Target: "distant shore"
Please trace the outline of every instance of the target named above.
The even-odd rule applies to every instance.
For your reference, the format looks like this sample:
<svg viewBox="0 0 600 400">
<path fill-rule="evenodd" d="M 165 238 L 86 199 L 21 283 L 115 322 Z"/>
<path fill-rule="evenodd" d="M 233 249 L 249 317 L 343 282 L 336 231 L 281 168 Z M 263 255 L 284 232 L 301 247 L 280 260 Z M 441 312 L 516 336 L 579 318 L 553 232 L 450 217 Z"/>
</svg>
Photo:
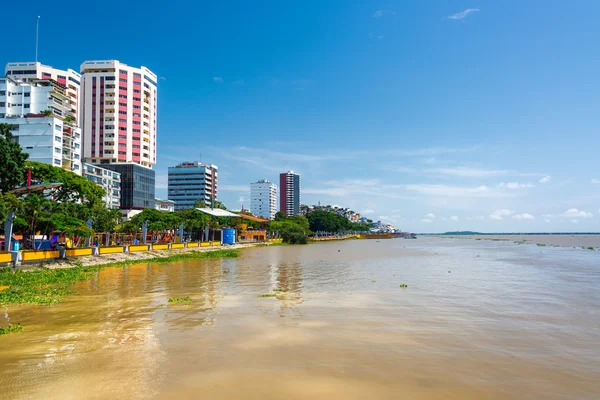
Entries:
<svg viewBox="0 0 600 400">
<path fill-rule="evenodd" d="M 462 239 L 481 240 L 504 241 L 510 241 L 522 244 L 532 244 L 536 245 L 568 247 L 587 248 L 591 247 L 596 248 L 600 248 L 600 235 L 586 234 L 543 234 L 541 235 L 440 235 L 440 237 Z"/>
</svg>

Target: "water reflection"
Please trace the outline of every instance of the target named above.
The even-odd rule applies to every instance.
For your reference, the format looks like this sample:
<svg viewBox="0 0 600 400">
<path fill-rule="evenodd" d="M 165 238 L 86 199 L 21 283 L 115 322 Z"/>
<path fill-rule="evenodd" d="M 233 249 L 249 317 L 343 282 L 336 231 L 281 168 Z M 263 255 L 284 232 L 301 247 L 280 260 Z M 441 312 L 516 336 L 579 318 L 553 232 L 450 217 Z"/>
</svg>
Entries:
<svg viewBox="0 0 600 400">
<path fill-rule="evenodd" d="M 7 398 L 87 397 L 132 398 L 181 398 L 202 396 L 222 399 L 251 397 L 272 398 L 399 398 L 455 398 L 466 399 L 499 398 L 598 398 L 600 375 L 600 326 L 598 286 L 600 274 L 595 253 L 581 250 L 519 246 L 507 243 L 421 239 L 414 241 L 349 242 L 304 246 L 249 249 L 240 259 L 187 261 L 170 264 L 143 264 L 122 268 L 106 268 L 94 278 L 74 286 L 79 294 L 54 307 L 8 306 L 1 321 L 21 322 L 26 331 L 0 338 L 0 383 Z M 191 297 L 191 303 L 168 303 L 168 298 Z M 257 297 L 277 291 L 277 298 Z"/>
</svg>

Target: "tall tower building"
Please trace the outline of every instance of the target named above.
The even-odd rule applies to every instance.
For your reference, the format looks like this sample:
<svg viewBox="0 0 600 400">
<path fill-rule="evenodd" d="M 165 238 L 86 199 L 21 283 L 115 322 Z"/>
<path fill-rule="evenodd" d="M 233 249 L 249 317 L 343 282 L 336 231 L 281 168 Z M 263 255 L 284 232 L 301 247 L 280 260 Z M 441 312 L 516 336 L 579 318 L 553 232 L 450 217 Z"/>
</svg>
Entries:
<svg viewBox="0 0 600 400">
<path fill-rule="evenodd" d="M 155 171 L 151 168 L 156 162 L 157 76 L 145 67 L 137 68 L 131 67 L 116 60 L 85 61 L 81 66 L 82 85 L 83 154 L 87 163 L 98 165 L 121 174 L 121 208 L 126 219 L 146 208 L 153 208 L 155 200 Z"/>
<path fill-rule="evenodd" d="M 104 61 L 86 61 L 81 65 L 83 100 L 83 114 L 84 156 L 87 162 L 94 164 L 107 164 L 132 163 L 151 169 L 156 162 L 156 126 L 157 104 L 157 76 L 145 67 L 137 68 L 128 66 L 116 60 L 106 60 Z"/>
<path fill-rule="evenodd" d="M 184 162 L 168 168 L 168 199 L 175 201 L 175 211 L 188 208 L 193 208 L 198 200 L 202 201 L 207 207 L 211 207 L 213 203 L 217 198 L 218 166 L 210 164 L 203 164 L 196 161 L 194 162 Z"/>
<path fill-rule="evenodd" d="M 251 200 L 250 210 L 254 215 L 273 220 L 276 212 L 276 196 L 277 186 L 269 181 L 265 179 L 250 184 Z"/>
<path fill-rule="evenodd" d="M 292 171 L 280 174 L 280 210 L 289 216 L 294 216 L 300 214 L 300 176 Z"/>
</svg>

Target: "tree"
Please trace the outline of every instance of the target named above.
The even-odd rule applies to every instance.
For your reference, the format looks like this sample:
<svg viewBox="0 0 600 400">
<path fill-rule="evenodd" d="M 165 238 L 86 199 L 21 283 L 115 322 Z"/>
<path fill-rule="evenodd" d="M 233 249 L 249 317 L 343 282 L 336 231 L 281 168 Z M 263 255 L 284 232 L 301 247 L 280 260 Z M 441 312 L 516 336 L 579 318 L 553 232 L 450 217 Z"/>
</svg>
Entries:
<svg viewBox="0 0 600 400">
<path fill-rule="evenodd" d="M 308 239 L 307 233 L 303 230 L 301 226 L 293 223 L 286 223 L 281 231 L 280 230 L 280 235 L 283 239 L 283 243 L 296 244 L 306 244 Z"/>
<path fill-rule="evenodd" d="M 62 202 L 81 202 L 93 206 L 99 204 L 103 204 L 105 193 L 103 188 L 81 176 L 58 167 L 37 162 L 30 161 L 25 164 L 31 170 L 32 180 L 32 184 L 53 183 L 61 183 L 61 186 L 54 191 L 53 196 L 55 201 Z"/>
<path fill-rule="evenodd" d="M 280 211 L 279 211 L 275 214 L 274 221 L 283 221 L 287 220 L 288 217 L 287 216 L 284 212 Z"/>
<path fill-rule="evenodd" d="M 53 115 L 53 112 L 50 110 L 44 110 L 39 113 L 42 114 L 47 117 L 49 117 Z"/>
<path fill-rule="evenodd" d="M 21 184 L 25 179 L 25 162 L 29 155 L 23 152 L 19 144 L 13 140 L 14 137 L 10 131 L 11 125 L 7 124 L 0 124 L 0 192 L 8 192 Z"/>
</svg>

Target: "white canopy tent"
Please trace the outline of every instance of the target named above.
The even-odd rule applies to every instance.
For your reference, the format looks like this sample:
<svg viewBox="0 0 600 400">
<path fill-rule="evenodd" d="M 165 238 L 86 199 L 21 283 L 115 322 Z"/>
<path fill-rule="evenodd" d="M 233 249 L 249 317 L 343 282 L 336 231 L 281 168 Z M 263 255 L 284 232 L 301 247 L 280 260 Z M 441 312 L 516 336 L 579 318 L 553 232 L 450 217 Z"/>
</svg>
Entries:
<svg viewBox="0 0 600 400">
<path fill-rule="evenodd" d="M 214 208 L 197 208 L 195 209 L 206 214 L 217 217 L 235 217 L 239 218 L 240 216 L 237 214 L 229 212 L 230 211 Z"/>
</svg>

